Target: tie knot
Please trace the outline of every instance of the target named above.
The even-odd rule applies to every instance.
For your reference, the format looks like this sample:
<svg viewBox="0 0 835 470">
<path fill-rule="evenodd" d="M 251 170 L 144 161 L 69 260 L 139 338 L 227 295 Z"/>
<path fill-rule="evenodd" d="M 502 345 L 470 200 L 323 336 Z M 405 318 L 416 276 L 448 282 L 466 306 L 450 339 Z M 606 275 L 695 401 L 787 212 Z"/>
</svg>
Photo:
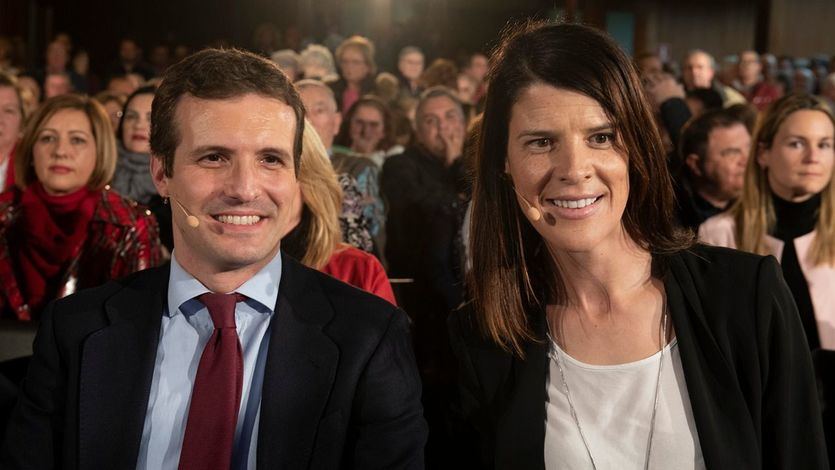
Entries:
<svg viewBox="0 0 835 470">
<path fill-rule="evenodd" d="M 235 315 L 235 306 L 237 302 L 244 300 L 244 296 L 237 293 L 228 294 L 206 293 L 199 296 L 198 299 L 207 307 L 213 322 L 216 329 L 225 328 L 236 328 Z"/>
</svg>

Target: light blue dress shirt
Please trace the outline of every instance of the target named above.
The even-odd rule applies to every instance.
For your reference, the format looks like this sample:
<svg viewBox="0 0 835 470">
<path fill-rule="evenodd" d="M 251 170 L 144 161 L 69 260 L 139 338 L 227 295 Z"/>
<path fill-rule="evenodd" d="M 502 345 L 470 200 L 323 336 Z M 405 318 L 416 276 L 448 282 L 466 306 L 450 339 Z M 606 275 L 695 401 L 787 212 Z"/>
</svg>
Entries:
<svg viewBox="0 0 835 470">
<path fill-rule="evenodd" d="M 177 469 L 186 426 L 193 385 L 203 349 L 215 329 L 207 308 L 195 297 L 211 291 L 181 267 L 172 253 L 167 302 L 161 321 L 160 337 L 137 465 L 140 470 Z M 282 269 L 280 252 L 267 265 L 235 291 L 246 296 L 247 301 L 237 303 L 235 314 L 236 324 L 243 355 L 243 384 L 235 437 L 232 469 L 255 469 L 259 418 L 263 377 L 270 334 L 270 325 L 277 299 Z"/>
</svg>

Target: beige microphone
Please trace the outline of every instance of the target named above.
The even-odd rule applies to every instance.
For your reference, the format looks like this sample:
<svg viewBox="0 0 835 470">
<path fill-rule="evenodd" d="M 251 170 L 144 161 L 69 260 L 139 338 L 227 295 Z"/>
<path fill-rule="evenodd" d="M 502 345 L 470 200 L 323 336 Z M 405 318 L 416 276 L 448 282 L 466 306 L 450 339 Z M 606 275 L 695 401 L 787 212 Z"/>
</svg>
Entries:
<svg viewBox="0 0 835 470">
<path fill-rule="evenodd" d="M 525 209 L 525 212 L 528 217 L 529 218 L 534 221 L 539 221 L 542 217 L 542 213 L 540 209 L 534 206 L 513 186 L 512 186 L 514 190 L 517 194 L 525 203 L 527 205 L 527 209 Z"/>
<path fill-rule="evenodd" d="M 171 198 L 181 209 L 187 217 L 186 220 L 188 225 L 193 228 L 197 228 L 200 224 L 199 219 L 195 216 L 190 214 L 185 208 L 177 199 Z"/>
</svg>

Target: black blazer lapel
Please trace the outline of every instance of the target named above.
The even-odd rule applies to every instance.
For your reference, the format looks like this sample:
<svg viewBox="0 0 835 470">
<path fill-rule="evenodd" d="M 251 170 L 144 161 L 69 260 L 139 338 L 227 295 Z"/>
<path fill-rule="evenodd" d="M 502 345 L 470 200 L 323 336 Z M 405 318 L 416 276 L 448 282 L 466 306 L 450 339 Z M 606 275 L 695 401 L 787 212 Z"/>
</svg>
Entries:
<svg viewBox="0 0 835 470">
<path fill-rule="evenodd" d="M 323 415 L 336 374 L 339 357 L 337 345 L 321 330 L 335 314 L 317 280 L 295 261 L 283 255 L 281 281 L 275 314 L 271 327 L 271 334 L 263 383 L 258 437 L 257 468 L 308 468 L 319 423 Z"/>
<path fill-rule="evenodd" d="M 750 424 L 752 418 L 746 411 L 746 403 L 736 375 L 732 370 L 731 361 L 720 348 L 706 319 L 692 275 L 680 256 L 670 256 L 670 271 L 665 278 L 665 287 L 669 311 L 675 330 L 687 388 L 705 462 L 708 468 L 741 468 L 759 461 L 760 455 L 740 455 L 745 452 L 758 449 L 761 445 Z M 735 312 L 724 312 L 730 316 Z"/>
<path fill-rule="evenodd" d="M 165 266 L 142 272 L 128 281 L 125 287 L 105 302 L 104 308 L 110 325 L 91 334 L 82 345 L 79 392 L 79 468 L 133 468 L 136 464 L 147 407 L 160 331 L 160 324 L 167 292 L 169 268 Z"/>
<path fill-rule="evenodd" d="M 503 414 L 498 418 L 496 430 L 495 468 L 510 468 L 539 469 L 544 468 L 545 406 L 547 399 L 546 383 L 548 363 L 548 345 L 545 334 L 546 326 L 543 313 L 531 316 L 531 326 L 538 341 L 528 343 L 525 350 L 525 360 L 514 358 L 511 373 L 507 379 L 513 383 L 508 385 L 510 391 L 508 402 Z"/>
</svg>

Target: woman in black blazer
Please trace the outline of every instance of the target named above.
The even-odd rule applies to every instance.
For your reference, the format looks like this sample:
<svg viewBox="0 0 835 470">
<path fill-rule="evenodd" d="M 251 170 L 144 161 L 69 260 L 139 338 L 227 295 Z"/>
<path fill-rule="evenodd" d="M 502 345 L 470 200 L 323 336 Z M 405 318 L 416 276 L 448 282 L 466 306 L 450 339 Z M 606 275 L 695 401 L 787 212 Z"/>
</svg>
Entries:
<svg viewBox="0 0 835 470">
<path fill-rule="evenodd" d="M 672 188 L 659 135 L 634 67 L 611 39 L 585 26 L 530 23 L 512 28 L 494 55 L 476 166 L 470 243 L 473 261 L 469 284 L 474 299 L 450 319 L 451 342 L 459 364 L 460 396 L 457 406 L 461 457 L 487 468 L 828 468 L 810 358 L 794 303 L 774 259 L 693 244 L 693 234 L 674 226 Z"/>
</svg>

